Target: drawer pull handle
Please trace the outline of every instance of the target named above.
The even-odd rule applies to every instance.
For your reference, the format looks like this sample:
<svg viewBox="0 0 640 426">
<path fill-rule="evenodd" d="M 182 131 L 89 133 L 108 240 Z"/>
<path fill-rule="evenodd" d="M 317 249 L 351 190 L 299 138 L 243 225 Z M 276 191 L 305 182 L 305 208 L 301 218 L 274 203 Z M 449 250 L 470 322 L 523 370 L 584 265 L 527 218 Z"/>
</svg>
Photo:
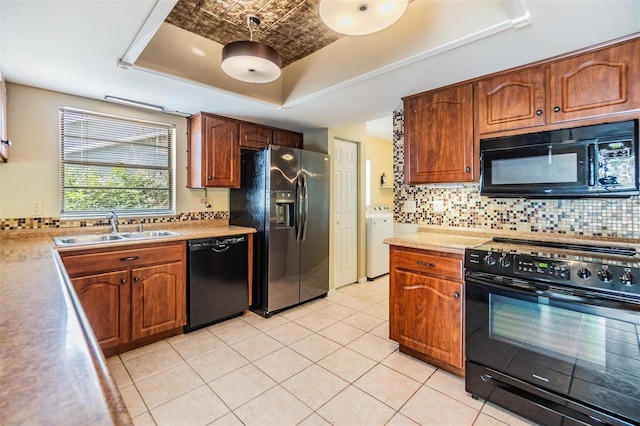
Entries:
<svg viewBox="0 0 640 426">
<path fill-rule="evenodd" d="M 130 257 L 125 257 L 118 259 L 121 261 L 131 261 L 139 259 L 139 256 L 128 256 Z"/>
<path fill-rule="evenodd" d="M 458 292 L 454 292 L 453 295 L 454 298 L 457 299 L 460 297 L 460 293 Z"/>
<path fill-rule="evenodd" d="M 120 283 L 122 284 L 126 284 L 126 279 L 121 279 Z"/>
<path fill-rule="evenodd" d="M 434 267 L 435 265 L 434 263 L 430 263 L 421 261 L 416 261 L 417 265 L 421 266 Z"/>
</svg>

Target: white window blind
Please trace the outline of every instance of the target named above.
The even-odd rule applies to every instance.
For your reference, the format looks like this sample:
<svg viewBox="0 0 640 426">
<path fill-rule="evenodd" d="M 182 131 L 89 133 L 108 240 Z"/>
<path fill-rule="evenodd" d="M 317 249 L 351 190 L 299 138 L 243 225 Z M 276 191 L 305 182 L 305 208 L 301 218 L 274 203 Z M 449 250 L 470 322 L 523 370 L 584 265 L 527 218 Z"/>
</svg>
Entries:
<svg viewBox="0 0 640 426">
<path fill-rule="evenodd" d="M 148 214 L 175 214 L 174 170 L 172 152 L 175 136 L 175 125 L 151 122 L 62 107 L 60 111 L 60 204 L 62 217 L 102 215 L 111 210 L 125 215 Z"/>
</svg>

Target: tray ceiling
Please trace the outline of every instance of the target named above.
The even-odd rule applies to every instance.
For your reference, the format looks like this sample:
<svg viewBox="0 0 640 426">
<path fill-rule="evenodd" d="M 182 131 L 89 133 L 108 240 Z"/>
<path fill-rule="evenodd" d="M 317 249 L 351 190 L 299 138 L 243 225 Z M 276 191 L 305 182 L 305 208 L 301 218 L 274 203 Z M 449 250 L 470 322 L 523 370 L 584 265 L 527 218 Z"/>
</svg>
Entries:
<svg viewBox="0 0 640 426">
<path fill-rule="evenodd" d="M 318 0 L 262 0 L 252 1 L 230 0 L 179 0 L 164 22 L 224 45 L 234 41 L 250 40 L 250 33 L 246 21 L 246 15 L 256 15 L 262 23 L 253 31 L 253 39 L 269 45 L 281 54 L 283 68 L 339 39 L 341 35 L 329 29 L 318 17 Z"/>
</svg>

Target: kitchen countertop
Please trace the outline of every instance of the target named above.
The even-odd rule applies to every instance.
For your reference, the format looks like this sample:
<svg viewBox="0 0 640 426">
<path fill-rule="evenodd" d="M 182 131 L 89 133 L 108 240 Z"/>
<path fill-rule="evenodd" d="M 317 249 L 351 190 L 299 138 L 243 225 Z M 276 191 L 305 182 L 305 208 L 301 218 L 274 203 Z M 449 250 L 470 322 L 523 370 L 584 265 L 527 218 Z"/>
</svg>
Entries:
<svg viewBox="0 0 640 426">
<path fill-rule="evenodd" d="M 0 391 L 0 425 L 23 424 L 132 424 L 131 419 L 108 369 L 104 358 L 74 293 L 68 290 L 66 275 L 59 261 L 58 251 L 78 250 L 79 247 L 55 247 L 51 238 L 71 231 L 58 230 L 35 233 L 14 231 L 0 236 Z M 157 239 L 89 245 L 85 248 L 126 246 L 220 236 L 254 233 L 254 229 L 235 226 L 210 226 L 194 225 L 162 226 L 182 235 Z M 100 233 L 102 229 L 75 228 L 73 234 Z"/>
<path fill-rule="evenodd" d="M 431 250 L 464 255 L 464 249 L 478 246 L 492 239 L 491 238 L 460 235 L 443 234 L 430 232 L 419 232 L 411 234 L 384 239 L 384 243 L 391 245 L 418 249 Z"/>
</svg>

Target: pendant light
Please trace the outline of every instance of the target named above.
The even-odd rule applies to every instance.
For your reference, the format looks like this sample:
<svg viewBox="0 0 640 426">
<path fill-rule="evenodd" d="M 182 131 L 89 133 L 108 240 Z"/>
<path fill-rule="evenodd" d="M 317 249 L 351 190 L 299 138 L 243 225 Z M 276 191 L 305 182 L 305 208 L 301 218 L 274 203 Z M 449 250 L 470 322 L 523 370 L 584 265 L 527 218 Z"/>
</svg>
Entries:
<svg viewBox="0 0 640 426">
<path fill-rule="evenodd" d="M 368 35 L 382 30 L 390 26 L 398 20 L 404 13 L 407 7 L 408 0 L 320 0 L 319 7 L 319 15 L 323 22 L 332 30 L 347 35 Z"/>
<path fill-rule="evenodd" d="M 257 27 L 260 23 L 260 19 L 256 16 L 252 15 L 247 15 L 245 20 L 250 32 L 250 41 L 236 41 L 225 45 L 222 51 L 222 60 L 221 67 L 224 72 L 231 77 L 238 80 L 251 83 L 267 83 L 276 80 L 281 75 L 281 59 L 279 53 L 274 49 L 269 46 L 262 43 L 253 41 L 253 29 Z"/>
</svg>

